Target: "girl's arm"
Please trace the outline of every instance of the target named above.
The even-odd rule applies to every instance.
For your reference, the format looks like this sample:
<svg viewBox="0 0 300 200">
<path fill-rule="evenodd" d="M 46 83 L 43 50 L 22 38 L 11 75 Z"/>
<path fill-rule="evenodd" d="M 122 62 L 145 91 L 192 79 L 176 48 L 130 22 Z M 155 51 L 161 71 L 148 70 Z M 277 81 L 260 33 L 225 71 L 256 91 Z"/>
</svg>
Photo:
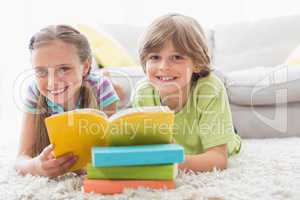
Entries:
<svg viewBox="0 0 300 200">
<path fill-rule="evenodd" d="M 182 169 L 189 169 L 193 171 L 202 171 L 200 172 L 208 171 L 212 171 L 215 166 L 218 169 L 222 170 L 227 168 L 227 146 L 225 143 L 224 145 L 220 145 L 209 149 L 204 153 L 196 155 L 186 155 L 185 158 L 185 162 L 180 164 L 179 163 L 179 168 Z"/>
<path fill-rule="evenodd" d="M 32 149 L 33 144 L 36 139 L 36 133 L 33 131 L 35 130 L 34 125 L 34 114 L 26 113 L 23 115 L 22 130 L 20 137 L 19 144 L 19 148 L 16 161 L 15 164 L 15 168 L 22 174 L 28 174 L 26 173 L 36 174 L 35 166 L 34 161 L 30 155 L 32 155 L 33 154 Z"/>
<path fill-rule="evenodd" d="M 23 175 L 27 174 L 38 175 L 53 177 L 64 174 L 74 164 L 76 160 L 75 156 L 69 154 L 56 159 L 54 157 L 51 153 L 54 148 L 53 145 L 50 145 L 43 149 L 43 150 L 38 156 L 32 157 L 33 153 L 32 151 L 32 147 L 36 138 L 36 134 L 34 124 L 35 118 L 35 114 L 25 113 L 23 120 L 21 136 L 20 140 L 19 149 L 17 157 L 15 164 L 15 168 Z"/>
<path fill-rule="evenodd" d="M 101 69 L 100 70 L 100 76 L 104 76 L 108 78 L 111 82 L 113 87 L 117 94 L 120 100 L 119 101 L 119 105 L 123 106 L 123 103 L 124 105 L 126 99 L 126 95 L 124 89 L 121 84 L 118 83 L 113 81 L 110 73 L 107 69 L 103 68 Z"/>
</svg>

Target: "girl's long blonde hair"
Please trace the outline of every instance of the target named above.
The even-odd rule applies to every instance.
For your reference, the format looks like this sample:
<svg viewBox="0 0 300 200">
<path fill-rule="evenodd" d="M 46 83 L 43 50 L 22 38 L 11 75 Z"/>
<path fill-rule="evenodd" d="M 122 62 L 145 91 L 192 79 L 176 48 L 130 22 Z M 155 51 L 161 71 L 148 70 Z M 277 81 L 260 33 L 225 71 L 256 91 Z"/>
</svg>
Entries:
<svg viewBox="0 0 300 200">
<path fill-rule="evenodd" d="M 85 36 L 78 31 L 72 27 L 67 25 L 53 25 L 42 29 L 33 36 L 30 40 L 29 48 L 31 52 L 38 48 L 42 45 L 46 45 L 50 42 L 58 40 L 74 45 L 76 47 L 81 64 L 82 63 L 91 58 L 91 49 L 88 41 Z M 32 157 L 40 154 L 43 149 L 50 144 L 48 135 L 44 120 L 49 116 L 50 111 L 47 104 L 46 97 L 40 93 L 38 98 L 37 107 L 37 111 L 35 115 L 35 131 L 37 135 L 36 139 L 32 147 Z M 80 107 L 83 108 L 98 108 L 98 103 L 95 96 L 95 92 L 87 81 L 83 81 L 81 88 L 80 89 L 80 94 L 81 98 Z M 87 77 L 83 77 L 84 80 Z"/>
</svg>

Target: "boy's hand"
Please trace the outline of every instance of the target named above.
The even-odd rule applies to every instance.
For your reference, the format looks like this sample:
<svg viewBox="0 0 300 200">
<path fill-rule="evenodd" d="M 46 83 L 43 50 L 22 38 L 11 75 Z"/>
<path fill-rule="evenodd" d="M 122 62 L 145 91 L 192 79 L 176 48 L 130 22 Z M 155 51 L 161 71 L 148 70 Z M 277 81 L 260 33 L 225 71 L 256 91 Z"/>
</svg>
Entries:
<svg viewBox="0 0 300 200">
<path fill-rule="evenodd" d="M 65 174 L 72 166 L 76 162 L 77 158 L 77 157 L 71 154 L 67 154 L 58 158 L 55 158 L 52 153 L 53 149 L 54 149 L 54 145 L 51 144 L 44 148 L 44 150 L 38 156 L 34 158 L 35 165 L 35 170 L 36 174 L 43 176 L 52 177 L 57 177 L 57 176 Z"/>
<path fill-rule="evenodd" d="M 172 136 L 171 143 L 176 144 L 177 143 L 174 137 L 173 138 Z"/>
</svg>

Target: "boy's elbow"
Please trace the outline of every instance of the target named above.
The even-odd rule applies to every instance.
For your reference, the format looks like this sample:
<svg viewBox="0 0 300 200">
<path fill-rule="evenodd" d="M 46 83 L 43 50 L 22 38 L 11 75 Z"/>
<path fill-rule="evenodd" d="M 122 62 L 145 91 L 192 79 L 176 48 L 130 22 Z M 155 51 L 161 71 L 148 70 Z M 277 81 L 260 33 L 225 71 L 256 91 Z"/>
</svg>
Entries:
<svg viewBox="0 0 300 200">
<path fill-rule="evenodd" d="M 228 159 L 226 155 L 218 153 L 213 159 L 211 167 L 211 171 L 212 170 L 216 168 L 218 170 L 223 170 L 227 169 L 228 165 Z"/>
<path fill-rule="evenodd" d="M 221 170 L 223 170 L 227 169 L 228 165 L 228 161 L 227 156 L 222 156 L 222 157 L 219 161 L 216 167 Z"/>
<path fill-rule="evenodd" d="M 223 170 L 227 169 L 228 165 L 228 160 L 227 145 L 222 145 L 218 147 L 217 146 L 217 150 L 216 148 L 214 152 L 215 154 L 215 160 L 216 158 L 215 162 L 216 166 L 214 166 L 218 169 Z"/>
<path fill-rule="evenodd" d="M 223 170 L 227 169 L 228 165 L 228 162 L 226 158 L 226 161 L 225 161 L 221 164 L 220 169 Z"/>
</svg>

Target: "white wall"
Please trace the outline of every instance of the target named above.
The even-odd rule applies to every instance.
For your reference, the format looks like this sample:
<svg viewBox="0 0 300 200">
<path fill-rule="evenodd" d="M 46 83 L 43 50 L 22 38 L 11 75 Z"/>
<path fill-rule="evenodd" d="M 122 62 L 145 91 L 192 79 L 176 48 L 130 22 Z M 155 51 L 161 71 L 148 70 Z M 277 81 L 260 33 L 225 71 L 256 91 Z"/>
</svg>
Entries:
<svg viewBox="0 0 300 200">
<path fill-rule="evenodd" d="M 17 75 L 27 68 L 30 68 L 29 55 L 27 48 L 27 43 L 31 35 L 41 27 L 49 24 L 62 23 L 85 22 L 93 23 L 94 22 L 146 25 L 150 23 L 154 18 L 160 15 L 171 12 L 178 12 L 195 17 L 202 24 L 208 28 L 216 24 L 221 24 L 247 20 L 255 20 L 263 18 L 300 13 L 299 0 L 228 0 L 224 1 L 218 0 L 129 0 L 83 0 L 79 1 L 71 0 L 54 0 L 48 1 L 36 0 L 16 1 L 18 0 L 9 1 L 0 1 L 0 20 L 1 24 L 0 51 L 1 55 L 0 64 L 0 95 L 0 125 L 11 126 L 20 124 L 20 115 L 13 102 L 13 93 L 12 89 Z M 4 130 L 15 130 L 13 129 L 1 129 Z"/>
<path fill-rule="evenodd" d="M 69 0 L 55 0 L 49 1 L 31 0 L 27 0 L 25 8 L 26 12 L 26 24 L 30 26 L 43 25 L 46 23 L 55 23 L 63 21 L 88 21 L 95 20 L 107 23 L 141 24 L 145 25 L 150 23 L 157 16 L 170 12 L 178 12 L 192 16 L 196 18 L 203 24 L 209 26 L 220 23 L 229 23 L 242 20 L 249 20 L 300 13 L 300 4 L 298 0 L 228 0 L 224 1 L 216 0 L 141 0 L 112 0 L 106 1 L 96 0 L 73 1 Z"/>
<path fill-rule="evenodd" d="M 19 126 L 21 119 L 21 115 L 17 110 L 13 101 L 13 84 L 17 74 L 27 66 L 28 68 L 28 55 L 26 47 L 27 43 L 26 32 L 25 25 L 26 27 L 25 18 L 26 14 L 24 8 L 24 1 L 0 1 L 0 24 L 1 28 L 0 35 L 0 56 L 1 54 L 0 63 L 0 122 L 1 132 L 0 130 L 1 137 L 0 142 L 7 142 L 6 139 L 11 139 L 16 140 L 15 136 L 19 131 Z"/>
</svg>

